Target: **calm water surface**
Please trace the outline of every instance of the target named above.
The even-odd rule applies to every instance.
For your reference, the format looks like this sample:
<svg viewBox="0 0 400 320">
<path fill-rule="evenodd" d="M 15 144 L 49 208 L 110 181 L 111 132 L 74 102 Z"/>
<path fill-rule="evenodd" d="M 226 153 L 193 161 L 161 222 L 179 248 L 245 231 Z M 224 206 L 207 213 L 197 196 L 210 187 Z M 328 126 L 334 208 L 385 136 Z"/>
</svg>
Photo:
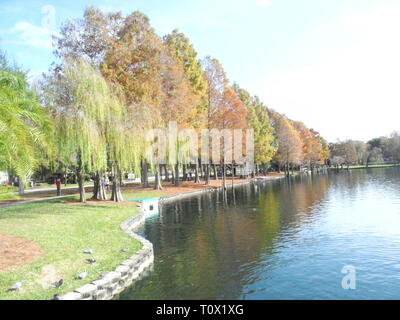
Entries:
<svg viewBox="0 0 400 320">
<path fill-rule="evenodd" d="M 147 219 L 143 235 L 154 244 L 155 258 L 154 268 L 148 275 L 122 294 L 120 299 L 373 299 L 400 299 L 400 168 L 395 168 L 358 170 L 336 174 L 307 176 L 253 184 L 228 191 L 226 201 L 221 193 L 206 194 L 163 205 L 160 215 Z M 341 284 L 344 275 L 341 271 L 346 264 L 356 267 L 356 290 L 343 290 Z"/>
</svg>

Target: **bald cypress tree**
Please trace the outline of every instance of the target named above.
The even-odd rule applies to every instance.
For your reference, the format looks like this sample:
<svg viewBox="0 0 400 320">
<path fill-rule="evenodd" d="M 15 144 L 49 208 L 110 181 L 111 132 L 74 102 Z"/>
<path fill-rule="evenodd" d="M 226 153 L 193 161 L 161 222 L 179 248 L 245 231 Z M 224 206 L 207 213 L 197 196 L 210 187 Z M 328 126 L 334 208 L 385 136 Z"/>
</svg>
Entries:
<svg viewBox="0 0 400 320">
<path fill-rule="evenodd" d="M 173 32 L 163 37 L 166 44 L 172 51 L 182 64 L 186 75 L 190 83 L 193 93 L 198 97 L 198 101 L 196 105 L 197 112 L 197 116 L 193 124 L 194 127 L 200 127 L 206 119 L 207 103 L 207 82 L 205 78 L 201 63 L 197 56 L 197 53 L 190 41 L 184 34 L 175 29 Z"/>
</svg>

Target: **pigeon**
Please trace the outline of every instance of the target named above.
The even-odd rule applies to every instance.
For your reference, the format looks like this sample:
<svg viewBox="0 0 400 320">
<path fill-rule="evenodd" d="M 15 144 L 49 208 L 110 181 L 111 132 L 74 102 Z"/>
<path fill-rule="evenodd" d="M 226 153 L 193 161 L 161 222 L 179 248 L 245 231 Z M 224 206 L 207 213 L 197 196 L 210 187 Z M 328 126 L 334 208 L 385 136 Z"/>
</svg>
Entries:
<svg viewBox="0 0 400 320">
<path fill-rule="evenodd" d="M 85 271 L 77 275 L 76 274 L 76 279 L 85 279 L 87 277 L 88 273 L 86 270 Z"/>
<path fill-rule="evenodd" d="M 93 250 L 91 249 L 87 249 L 83 251 L 85 252 L 83 253 L 88 254 L 93 254 Z"/>
<path fill-rule="evenodd" d="M 125 248 L 120 251 L 120 252 L 124 253 L 129 251 L 131 249 L 127 248 Z"/>
<path fill-rule="evenodd" d="M 10 291 L 16 291 L 20 289 L 21 289 L 24 284 L 24 281 L 20 281 L 22 282 L 18 282 L 13 285 L 13 286 L 8 289 Z"/>
<path fill-rule="evenodd" d="M 96 262 L 96 260 L 92 258 L 88 259 L 87 259 L 84 261 L 88 264 L 92 264 Z"/>
<path fill-rule="evenodd" d="M 61 296 L 58 294 L 54 294 L 53 299 L 54 300 L 61 300 Z"/>
<path fill-rule="evenodd" d="M 52 284 L 52 286 L 55 288 L 59 288 L 63 283 L 64 281 L 65 280 L 61 279 L 57 281 Z"/>
</svg>

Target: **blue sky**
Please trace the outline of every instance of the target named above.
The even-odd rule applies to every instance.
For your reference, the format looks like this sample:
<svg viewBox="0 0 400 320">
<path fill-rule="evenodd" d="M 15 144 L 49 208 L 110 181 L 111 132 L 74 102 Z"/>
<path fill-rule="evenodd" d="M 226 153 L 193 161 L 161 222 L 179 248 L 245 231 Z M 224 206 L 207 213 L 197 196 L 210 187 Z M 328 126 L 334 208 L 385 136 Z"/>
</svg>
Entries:
<svg viewBox="0 0 400 320">
<path fill-rule="evenodd" d="M 51 46 L 51 35 L 55 33 L 63 21 L 82 16 L 85 6 L 94 5 L 108 11 L 122 11 L 126 14 L 138 9 L 148 15 L 157 32 L 163 35 L 177 28 L 189 36 L 200 56 L 212 55 L 221 61 L 231 81 L 236 81 L 253 94 L 258 94 L 267 105 L 319 131 L 329 140 L 349 138 L 365 140 L 400 129 L 400 91 L 400 42 L 398 34 L 400 27 L 400 2 L 392 0 L 218 0 L 152 0 L 40 1 L 18 1 L 0 0 L 0 47 L 34 76 L 46 70 L 54 59 Z"/>
</svg>

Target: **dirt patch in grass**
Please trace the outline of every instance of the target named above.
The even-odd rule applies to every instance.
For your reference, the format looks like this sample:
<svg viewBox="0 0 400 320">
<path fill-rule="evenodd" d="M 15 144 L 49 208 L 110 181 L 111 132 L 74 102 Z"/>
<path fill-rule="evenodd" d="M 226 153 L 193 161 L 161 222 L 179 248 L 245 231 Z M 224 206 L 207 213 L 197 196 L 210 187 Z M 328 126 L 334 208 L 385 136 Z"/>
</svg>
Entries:
<svg viewBox="0 0 400 320">
<path fill-rule="evenodd" d="M 210 179 L 209 185 L 206 185 L 204 180 L 197 184 L 193 181 L 180 182 L 180 186 L 178 187 L 169 182 L 162 181 L 162 185 L 163 189 L 159 190 L 166 195 L 170 196 L 184 193 L 188 193 L 206 189 L 212 189 L 222 187 L 223 183 L 221 179 L 216 180 Z M 144 188 L 140 185 L 136 186 L 130 187 L 124 187 L 122 191 L 129 192 L 133 192 L 140 197 L 141 192 L 147 192 L 152 189 L 152 185 L 150 188 Z M 249 182 L 254 179 L 242 179 L 236 178 L 233 180 L 233 184 L 238 184 L 246 182 Z M 271 178 L 281 176 L 281 174 L 270 174 L 264 178 Z M 232 179 L 228 176 L 226 183 L 228 187 L 232 184 Z M 261 178 L 262 176 L 257 177 Z"/>
<path fill-rule="evenodd" d="M 37 244 L 29 240 L 24 238 L 2 233 L 0 233 L 0 272 L 14 267 L 23 265 L 33 261 L 41 257 L 43 253 L 41 247 Z"/>
</svg>

